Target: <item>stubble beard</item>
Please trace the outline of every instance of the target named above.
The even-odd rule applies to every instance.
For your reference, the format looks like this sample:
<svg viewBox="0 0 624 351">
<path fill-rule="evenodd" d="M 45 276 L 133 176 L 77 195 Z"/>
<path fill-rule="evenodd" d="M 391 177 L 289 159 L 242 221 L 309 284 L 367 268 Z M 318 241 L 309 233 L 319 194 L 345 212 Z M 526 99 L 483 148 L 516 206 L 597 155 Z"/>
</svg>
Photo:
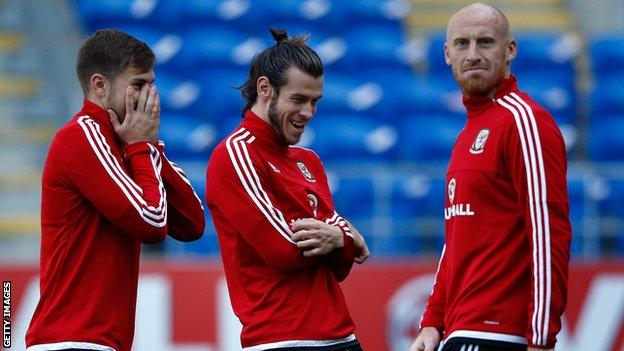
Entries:
<svg viewBox="0 0 624 351">
<path fill-rule="evenodd" d="M 279 112 L 277 108 L 277 95 L 270 100 L 268 111 L 268 116 L 270 123 L 272 127 L 276 132 L 279 137 L 281 142 L 288 145 L 293 144 L 287 140 L 284 130 L 280 124 L 279 117 Z"/>
<path fill-rule="evenodd" d="M 107 110 L 113 110 L 118 117 L 120 123 L 124 123 L 123 122 L 125 118 L 125 100 L 124 103 L 124 108 L 118 108 L 115 104 L 116 98 L 115 94 L 116 92 L 112 89 L 108 92 L 108 96 L 106 98 L 106 102 L 107 106 L 105 106 L 106 111 Z M 124 93 L 124 97 L 125 99 L 125 95 Z"/>
<path fill-rule="evenodd" d="M 468 96 L 489 96 L 492 92 L 499 85 L 502 80 L 502 78 L 495 81 L 488 81 L 488 77 L 475 77 L 467 78 L 455 75 L 456 80 L 462 91 L 463 95 Z"/>
</svg>

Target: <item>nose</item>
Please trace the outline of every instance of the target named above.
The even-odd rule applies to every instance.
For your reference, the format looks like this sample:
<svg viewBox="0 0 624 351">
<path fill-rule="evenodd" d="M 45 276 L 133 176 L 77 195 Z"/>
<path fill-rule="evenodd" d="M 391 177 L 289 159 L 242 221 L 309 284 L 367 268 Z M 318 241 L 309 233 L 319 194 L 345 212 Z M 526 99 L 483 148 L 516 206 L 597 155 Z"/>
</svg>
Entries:
<svg viewBox="0 0 624 351">
<path fill-rule="evenodd" d="M 479 61 L 481 58 L 478 49 L 476 41 L 471 41 L 470 44 L 468 51 L 468 56 L 467 54 L 466 60 L 471 63 L 475 63 Z"/>
<path fill-rule="evenodd" d="M 312 103 L 307 103 L 300 111 L 300 115 L 305 118 L 307 119 L 311 119 L 313 116 L 315 112 L 315 105 Z"/>
</svg>

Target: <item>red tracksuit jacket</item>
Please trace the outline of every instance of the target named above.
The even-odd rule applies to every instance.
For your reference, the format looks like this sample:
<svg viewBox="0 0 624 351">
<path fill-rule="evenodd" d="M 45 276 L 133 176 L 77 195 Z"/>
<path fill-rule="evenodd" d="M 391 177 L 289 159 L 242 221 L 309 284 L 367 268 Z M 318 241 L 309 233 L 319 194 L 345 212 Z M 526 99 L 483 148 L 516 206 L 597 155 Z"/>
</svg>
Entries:
<svg viewBox="0 0 624 351">
<path fill-rule="evenodd" d="M 26 337 L 28 351 L 68 348 L 82 348 L 98 350 L 130 351 L 134 334 L 134 325 L 141 243 L 155 243 L 163 240 L 168 233 L 178 240 L 188 241 L 200 238 L 206 225 L 201 203 L 182 170 L 164 156 L 162 144 L 154 146 L 145 142 L 138 142 L 124 148 L 115 134 L 107 112 L 86 99 L 82 110 L 57 133 L 51 144 L 42 177 L 40 284 L 41 297 L 30 324 Z"/>
<path fill-rule="evenodd" d="M 566 180 L 566 153 L 563 138 L 551 115 L 524 93 L 518 91 L 515 77 L 511 76 L 501 83 L 494 99 L 479 97 L 463 98 L 468 114 L 467 123 L 457 138 L 448 167 L 445 218 L 446 237 L 445 244 L 434 287 L 421 322 L 421 327 L 431 326 L 443 331 L 445 338 L 468 337 L 521 343 L 538 348 L 552 348 L 561 327 L 561 316 L 566 306 L 569 251 L 571 237 Z"/>
<path fill-rule="evenodd" d="M 307 149 L 282 144 L 271 126 L 249 111 L 234 132 L 216 147 L 209 162 L 207 173 L 206 198 L 217 231 L 226 278 L 233 308 L 243 325 L 241 339 L 244 350 L 263 350 L 270 347 L 322 346 L 354 339 L 354 326 L 338 283 L 348 275 L 354 256 L 354 242 L 345 222 L 335 211 L 323 166 L 315 153 Z M 291 239 L 290 222 L 300 218 L 315 218 L 342 227 L 345 238 L 345 247 L 321 258 L 305 258 Z"/>
</svg>

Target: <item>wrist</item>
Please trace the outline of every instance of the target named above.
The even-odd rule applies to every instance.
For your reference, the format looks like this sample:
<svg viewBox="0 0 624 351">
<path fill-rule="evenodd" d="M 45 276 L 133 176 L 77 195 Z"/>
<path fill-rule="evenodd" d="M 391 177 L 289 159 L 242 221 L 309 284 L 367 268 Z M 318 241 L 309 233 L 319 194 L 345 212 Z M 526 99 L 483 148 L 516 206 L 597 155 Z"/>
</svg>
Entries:
<svg viewBox="0 0 624 351">
<path fill-rule="evenodd" d="M 128 159 L 135 155 L 140 154 L 148 154 L 152 152 L 153 146 L 152 146 L 148 143 L 144 141 L 138 141 L 130 144 L 125 145 L 124 150 L 124 158 Z"/>
<path fill-rule="evenodd" d="M 339 226 L 337 226 L 333 227 L 337 229 L 336 233 L 337 243 L 337 244 L 336 248 L 340 249 L 344 247 L 345 245 L 345 235 L 343 228 Z"/>
</svg>

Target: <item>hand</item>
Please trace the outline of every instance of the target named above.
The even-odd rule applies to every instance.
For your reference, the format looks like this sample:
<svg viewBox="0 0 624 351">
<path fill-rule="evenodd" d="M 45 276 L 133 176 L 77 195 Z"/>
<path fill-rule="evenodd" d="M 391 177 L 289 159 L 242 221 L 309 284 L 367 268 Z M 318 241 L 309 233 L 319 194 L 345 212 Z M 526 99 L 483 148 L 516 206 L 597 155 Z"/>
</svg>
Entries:
<svg viewBox="0 0 624 351">
<path fill-rule="evenodd" d="M 156 143 L 158 140 L 158 136 L 160 116 L 160 102 L 154 86 L 145 83 L 141 89 L 137 103 L 134 108 L 133 89 L 130 85 L 126 88 L 125 101 L 126 113 L 122 123 L 114 111 L 110 108 L 108 111 L 111 122 L 116 133 L 122 141 L 126 145 L 141 141 Z"/>
<path fill-rule="evenodd" d="M 319 256 L 324 255 L 329 253 L 336 249 L 344 246 L 344 234 L 340 228 L 312 218 L 295 220 L 291 225 L 291 229 L 293 232 L 292 240 L 297 244 L 298 248 L 302 249 L 304 257 Z"/>
<path fill-rule="evenodd" d="M 436 328 L 432 327 L 426 327 L 421 330 L 419 334 L 410 348 L 409 351 L 435 351 L 440 341 L 440 333 Z"/>
<path fill-rule="evenodd" d="M 355 249 L 355 253 L 354 262 L 360 264 L 367 260 L 370 256 L 370 252 L 365 241 L 364 237 L 358 232 L 356 228 L 351 225 L 351 223 L 348 223 L 354 238 Z"/>
</svg>

